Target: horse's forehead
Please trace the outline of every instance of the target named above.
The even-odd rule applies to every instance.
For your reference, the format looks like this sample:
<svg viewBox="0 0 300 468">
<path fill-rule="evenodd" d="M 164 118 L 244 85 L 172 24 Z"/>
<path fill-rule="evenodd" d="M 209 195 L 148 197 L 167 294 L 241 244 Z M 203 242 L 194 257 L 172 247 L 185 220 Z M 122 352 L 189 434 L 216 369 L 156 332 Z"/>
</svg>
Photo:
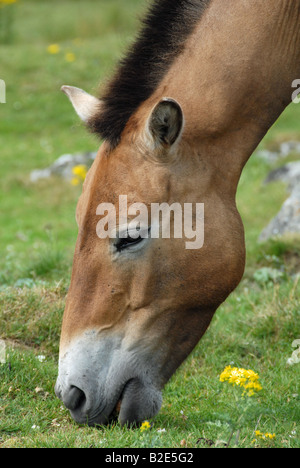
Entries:
<svg viewBox="0 0 300 468">
<path fill-rule="evenodd" d="M 129 186 L 134 176 L 133 163 L 130 148 L 121 145 L 118 148 L 110 151 L 106 151 L 100 148 L 98 155 L 97 160 L 91 169 L 90 179 L 90 183 L 87 184 L 86 191 L 92 192 L 95 196 L 100 197 L 104 196 L 113 200 L 119 188 L 123 186 Z"/>
<path fill-rule="evenodd" d="M 139 148 L 134 145 L 120 143 L 120 145 L 109 153 L 100 152 L 98 161 L 92 169 L 90 180 L 86 187 L 87 194 L 89 198 L 94 198 L 103 202 L 118 204 L 119 195 L 127 195 L 131 202 L 145 200 L 149 197 L 155 197 L 161 192 L 162 186 L 162 178 L 165 182 L 168 172 L 167 168 L 162 168 L 148 160 Z"/>
</svg>

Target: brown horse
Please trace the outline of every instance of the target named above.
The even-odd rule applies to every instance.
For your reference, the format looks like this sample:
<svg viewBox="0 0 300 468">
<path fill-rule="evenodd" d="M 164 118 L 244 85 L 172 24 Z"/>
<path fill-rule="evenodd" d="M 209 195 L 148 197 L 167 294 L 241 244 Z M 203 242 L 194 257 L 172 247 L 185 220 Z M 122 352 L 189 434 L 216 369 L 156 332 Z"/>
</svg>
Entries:
<svg viewBox="0 0 300 468">
<path fill-rule="evenodd" d="M 104 141 L 86 180 L 77 208 L 78 235 L 71 282 L 62 327 L 58 378 L 55 390 L 77 422 L 93 425 L 107 423 L 117 407 L 121 424 L 138 422 L 155 415 L 161 407 L 163 386 L 193 349 L 209 325 L 215 311 L 240 282 L 244 271 L 245 253 L 243 226 L 235 202 L 237 187 L 243 167 L 263 137 L 291 100 L 293 80 L 300 77 L 300 0 L 156 0 L 149 11 L 139 36 L 99 100 L 77 88 L 63 87 L 79 115 Z M 100 219 L 98 208 L 104 202 L 119 210 L 119 195 L 126 195 L 128 201 L 149 208 L 156 203 L 205 204 L 204 243 L 201 249 L 187 249 L 185 237 L 154 238 L 149 235 L 131 236 L 129 230 L 132 213 L 122 222 L 116 221 L 116 237 L 97 235 L 97 225 Z M 147 234 L 153 227 L 153 221 L 149 219 Z M 111 213 L 106 217 L 109 225 Z"/>
</svg>

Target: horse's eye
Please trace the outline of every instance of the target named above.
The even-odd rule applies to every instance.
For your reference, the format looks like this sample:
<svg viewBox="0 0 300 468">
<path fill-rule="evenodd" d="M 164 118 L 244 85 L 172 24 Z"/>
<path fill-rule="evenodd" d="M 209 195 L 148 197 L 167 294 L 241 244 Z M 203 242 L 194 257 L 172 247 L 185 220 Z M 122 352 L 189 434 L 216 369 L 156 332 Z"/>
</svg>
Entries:
<svg viewBox="0 0 300 468">
<path fill-rule="evenodd" d="M 135 235 L 131 236 L 129 231 L 126 232 L 126 236 L 118 237 L 115 242 L 114 245 L 117 251 L 120 252 L 125 249 L 137 244 L 141 242 L 146 238 L 147 238 L 150 232 L 151 228 L 150 227 L 147 231 L 147 235 L 141 235 L 143 234 L 136 236 L 137 232 L 135 230 Z"/>
<path fill-rule="evenodd" d="M 128 237 L 124 238 L 118 238 L 114 244 L 116 248 L 119 252 L 123 250 L 132 245 L 140 243 L 143 239 L 141 236 L 134 238 L 130 237 L 128 233 Z"/>
</svg>

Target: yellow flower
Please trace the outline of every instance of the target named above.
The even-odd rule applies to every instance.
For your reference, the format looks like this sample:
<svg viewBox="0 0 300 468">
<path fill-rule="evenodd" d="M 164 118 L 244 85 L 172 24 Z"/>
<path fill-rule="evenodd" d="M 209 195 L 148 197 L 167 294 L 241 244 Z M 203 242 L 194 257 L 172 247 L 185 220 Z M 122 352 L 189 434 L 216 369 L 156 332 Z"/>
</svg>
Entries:
<svg viewBox="0 0 300 468">
<path fill-rule="evenodd" d="M 266 439 L 271 439 L 269 440 L 275 439 L 276 436 L 274 432 L 273 434 L 266 432 L 268 433 L 263 433 L 259 430 L 256 430 L 255 433 L 255 435 L 257 438 L 265 440 Z"/>
<path fill-rule="evenodd" d="M 71 62 L 70 63 L 75 61 L 76 59 L 76 58 L 75 54 L 71 52 L 67 52 L 65 55 L 65 59 L 67 62 Z"/>
<path fill-rule="evenodd" d="M 151 423 L 150 425 L 149 421 L 144 421 L 141 426 L 140 429 L 141 433 L 142 432 L 149 430 L 151 427 Z"/>
<path fill-rule="evenodd" d="M 239 386 L 244 388 L 248 392 L 248 396 L 253 396 L 255 392 L 262 390 L 262 387 L 258 381 L 259 379 L 259 375 L 250 369 L 246 370 L 246 369 L 227 366 L 221 374 L 220 377 L 221 382 L 227 382 L 233 385 Z"/>
<path fill-rule="evenodd" d="M 87 173 L 87 166 L 85 165 L 78 165 L 74 167 L 73 166 L 72 172 L 74 176 L 71 181 L 71 184 L 75 186 L 78 185 L 85 180 Z"/>
<path fill-rule="evenodd" d="M 47 47 L 47 50 L 50 55 L 51 54 L 58 54 L 60 51 L 60 46 L 57 44 L 52 44 Z"/>
<path fill-rule="evenodd" d="M 85 165 L 78 165 L 74 167 L 73 167 L 72 171 L 74 175 L 75 175 L 82 178 L 84 180 L 87 174 L 87 166 Z"/>
</svg>

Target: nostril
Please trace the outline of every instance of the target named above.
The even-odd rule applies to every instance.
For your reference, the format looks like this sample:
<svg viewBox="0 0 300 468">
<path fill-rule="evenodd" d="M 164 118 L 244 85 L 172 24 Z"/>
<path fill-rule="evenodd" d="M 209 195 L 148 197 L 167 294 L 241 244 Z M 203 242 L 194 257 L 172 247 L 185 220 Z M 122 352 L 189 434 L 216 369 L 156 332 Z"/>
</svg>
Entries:
<svg viewBox="0 0 300 468">
<path fill-rule="evenodd" d="M 63 401 L 65 405 L 68 409 L 73 411 L 77 409 L 83 405 L 86 400 L 86 398 L 85 394 L 82 390 L 75 386 L 72 386 L 63 396 Z"/>
</svg>

